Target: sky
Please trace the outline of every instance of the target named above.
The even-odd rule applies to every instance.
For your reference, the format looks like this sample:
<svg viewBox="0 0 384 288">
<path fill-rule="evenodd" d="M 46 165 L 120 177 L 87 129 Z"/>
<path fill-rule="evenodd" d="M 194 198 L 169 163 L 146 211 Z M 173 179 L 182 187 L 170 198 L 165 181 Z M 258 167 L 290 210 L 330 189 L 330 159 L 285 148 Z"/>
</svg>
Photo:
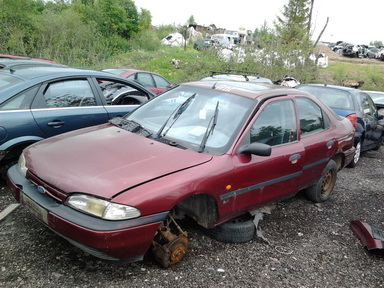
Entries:
<svg viewBox="0 0 384 288">
<path fill-rule="evenodd" d="M 175 0 L 133 0 L 139 12 L 141 8 L 149 10 L 152 16 L 152 25 L 185 25 L 190 17 L 193 16 L 197 24 L 207 26 L 214 23 L 218 28 L 226 28 L 232 30 L 236 30 L 241 27 L 253 31 L 257 28 L 262 27 L 263 23 L 267 22 L 269 27 L 273 28 L 273 23 L 281 13 L 284 5 L 288 4 L 289 0 L 236 0 L 232 1 L 214 0 L 195 0 L 191 1 Z M 344 41 L 354 44 L 368 44 L 372 41 L 380 41 L 384 42 L 384 21 L 382 20 L 384 8 L 384 0 L 364 0 L 360 1 L 344 0 L 315 0 L 314 4 L 312 24 L 314 28 L 312 39 L 317 39 L 329 16 L 329 21 L 327 27 L 320 40 L 326 42 Z"/>
</svg>

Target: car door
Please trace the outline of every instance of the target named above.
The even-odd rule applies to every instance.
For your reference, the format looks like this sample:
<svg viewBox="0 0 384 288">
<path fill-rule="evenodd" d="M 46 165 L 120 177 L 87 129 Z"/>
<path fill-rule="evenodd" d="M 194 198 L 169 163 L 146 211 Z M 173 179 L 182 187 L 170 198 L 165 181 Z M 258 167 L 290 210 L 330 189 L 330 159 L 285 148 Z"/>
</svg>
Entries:
<svg viewBox="0 0 384 288">
<path fill-rule="evenodd" d="M 276 98 L 267 102 L 262 106 L 241 143 L 240 147 L 249 143 L 258 142 L 270 145 L 272 149 L 271 156 L 264 156 L 237 154 L 233 157 L 234 175 L 232 191 L 221 196 L 221 200 L 228 203 L 227 207 L 232 207 L 231 209 L 245 211 L 256 206 L 261 206 L 266 203 L 289 197 L 299 189 L 299 181 L 302 171 L 304 160 L 304 149 L 302 145 L 298 140 L 297 120 L 294 101 L 286 97 L 282 98 Z"/>
<path fill-rule="evenodd" d="M 303 162 L 303 172 L 300 181 L 300 189 L 312 184 L 321 176 L 322 172 L 329 160 L 329 158 L 335 149 L 336 141 L 328 131 L 330 128 L 330 120 L 320 106 L 310 99 L 302 97 L 297 97 L 296 100 L 300 126 L 300 141 L 304 147 Z"/>
<path fill-rule="evenodd" d="M 364 147 L 373 146 L 377 146 L 381 133 L 381 131 L 378 125 L 377 111 L 374 103 L 369 95 L 362 92 L 358 94 L 361 106 L 361 112 L 363 116 L 363 120 L 365 124 L 365 137 L 363 145 Z"/>
<path fill-rule="evenodd" d="M 99 96 L 102 103 L 108 114 L 108 118 L 111 119 L 115 117 L 121 117 L 137 108 L 140 105 L 146 102 L 157 95 L 147 89 L 139 83 L 130 80 L 122 81 L 115 79 L 104 77 L 92 77 L 94 89 Z"/>
<path fill-rule="evenodd" d="M 78 77 L 74 78 L 68 78 L 44 83 L 40 89 L 36 98 L 32 105 L 32 113 L 35 120 L 38 125 L 46 135 L 48 137 L 73 130 L 107 122 L 109 118 L 108 114 L 104 107 L 98 98 L 97 93 L 92 87 L 87 77 Z"/>
</svg>

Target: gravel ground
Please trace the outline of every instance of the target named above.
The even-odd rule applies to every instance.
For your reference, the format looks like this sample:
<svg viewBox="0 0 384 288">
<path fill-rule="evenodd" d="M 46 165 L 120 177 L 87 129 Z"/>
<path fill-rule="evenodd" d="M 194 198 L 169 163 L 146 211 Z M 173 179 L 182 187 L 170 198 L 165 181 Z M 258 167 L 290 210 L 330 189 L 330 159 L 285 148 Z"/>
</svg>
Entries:
<svg viewBox="0 0 384 288">
<path fill-rule="evenodd" d="M 183 261 L 167 269 L 163 268 L 149 255 L 141 262 L 131 264 L 109 262 L 95 258 L 83 252 L 55 234 L 34 219 L 24 208 L 20 207 L 0 223 L 0 287 L 384 287 L 384 254 L 382 250 L 369 251 L 364 248 L 349 227 L 349 221 L 356 219 L 375 225 L 384 231 L 383 205 L 384 201 L 383 182 L 384 175 L 383 160 L 384 148 L 378 151 L 365 152 L 358 166 L 353 169 L 345 169 L 339 172 L 333 197 L 325 203 L 315 204 L 309 201 L 300 193 L 294 198 L 279 203 L 271 214 L 265 216 L 259 224 L 268 242 L 255 236 L 252 241 L 240 244 L 232 244 L 222 243 L 207 237 L 201 229 L 193 223 L 187 222 L 183 223 L 183 228 L 188 231 L 190 243 L 188 252 Z M 0 188 L 0 212 L 9 204 L 15 203 L 4 183 Z"/>
</svg>

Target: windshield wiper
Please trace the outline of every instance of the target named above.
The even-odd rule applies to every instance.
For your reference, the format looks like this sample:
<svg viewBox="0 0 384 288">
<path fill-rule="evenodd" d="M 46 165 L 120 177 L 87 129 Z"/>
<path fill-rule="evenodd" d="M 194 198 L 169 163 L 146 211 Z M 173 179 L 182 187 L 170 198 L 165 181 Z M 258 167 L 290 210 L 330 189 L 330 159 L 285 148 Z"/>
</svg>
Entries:
<svg viewBox="0 0 384 288">
<path fill-rule="evenodd" d="M 188 107 L 194 98 L 196 94 L 195 92 L 194 94 L 189 97 L 173 111 L 159 130 L 156 134 L 154 138 L 154 139 L 158 139 L 166 135 L 166 134 L 180 116 Z M 168 128 L 162 135 L 162 133 L 170 119 L 173 114 L 173 121 Z"/>
<path fill-rule="evenodd" d="M 150 132 L 143 126 L 139 123 L 133 120 L 129 120 L 119 117 L 118 117 L 111 119 L 109 122 L 114 125 L 128 131 L 141 135 L 145 137 L 148 137 L 153 134 Z"/>
<path fill-rule="evenodd" d="M 217 121 L 219 109 L 218 110 L 219 105 L 219 101 L 217 101 L 216 107 L 213 115 L 209 122 L 206 130 L 199 148 L 198 152 L 200 153 L 204 151 L 208 138 L 212 133 L 213 135 L 213 131 L 217 123 Z"/>
</svg>

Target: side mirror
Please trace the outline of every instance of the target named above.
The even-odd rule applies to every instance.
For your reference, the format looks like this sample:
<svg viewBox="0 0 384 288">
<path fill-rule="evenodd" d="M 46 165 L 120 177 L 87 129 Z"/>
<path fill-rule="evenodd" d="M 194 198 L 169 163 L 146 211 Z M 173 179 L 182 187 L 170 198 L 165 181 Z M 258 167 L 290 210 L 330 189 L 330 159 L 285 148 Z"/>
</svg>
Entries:
<svg viewBox="0 0 384 288">
<path fill-rule="evenodd" d="M 271 146 L 263 143 L 253 142 L 253 143 L 243 146 L 239 149 L 239 154 L 251 154 L 259 156 L 270 156 L 271 154 Z"/>
</svg>

